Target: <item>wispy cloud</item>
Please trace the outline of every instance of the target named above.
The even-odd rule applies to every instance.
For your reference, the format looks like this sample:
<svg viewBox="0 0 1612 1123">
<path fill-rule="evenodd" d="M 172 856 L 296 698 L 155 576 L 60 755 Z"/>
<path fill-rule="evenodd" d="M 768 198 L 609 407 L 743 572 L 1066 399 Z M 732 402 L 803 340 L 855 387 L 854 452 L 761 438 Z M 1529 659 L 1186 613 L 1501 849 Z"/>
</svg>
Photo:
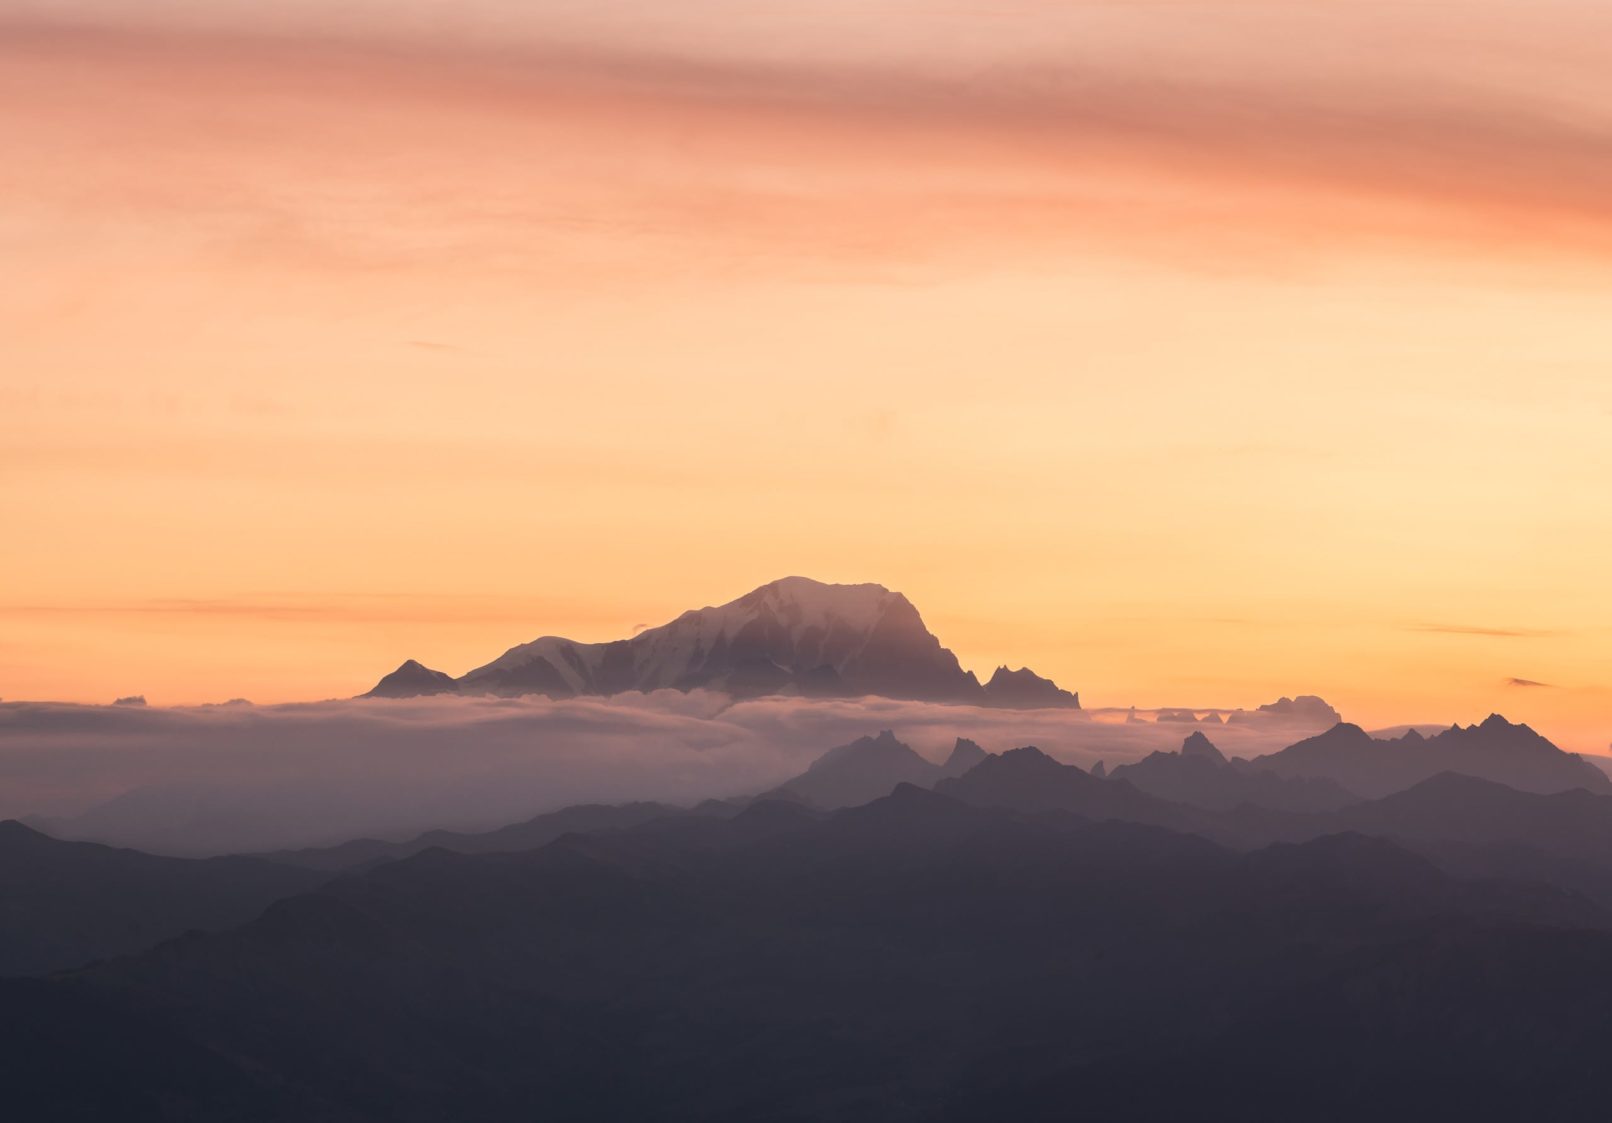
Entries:
<svg viewBox="0 0 1612 1123">
<path fill-rule="evenodd" d="M 1553 688 L 1552 684 L 1542 682 L 1518 677 L 1510 677 L 1505 680 L 1505 685 L 1512 687 L 1529 688 Z"/>
<path fill-rule="evenodd" d="M 606 234 L 635 241 L 726 238 L 768 251 L 726 261 L 933 259 L 942 254 L 1056 252 L 1118 238 L 1136 250 L 1169 214 L 1168 238 L 1151 237 L 1155 250 L 1205 240 L 1225 254 L 1227 237 L 1260 254 L 1278 254 L 1295 228 L 1337 247 L 1368 232 L 1391 239 L 1502 241 L 1597 255 L 1612 252 L 1612 148 L 1603 124 L 1515 81 L 1437 80 L 1428 67 L 1460 39 L 1450 30 L 1422 45 L 1430 53 L 1377 64 L 1381 35 L 1356 57 L 1329 51 L 1330 65 L 1295 69 L 1259 23 L 1242 46 L 1215 35 L 1174 44 L 1194 65 L 1148 50 L 1103 50 L 1099 35 L 1065 61 L 1015 48 L 990 61 L 914 63 L 904 51 L 842 59 L 736 54 L 620 39 L 570 40 L 537 34 L 495 46 L 445 38 L 437 44 L 203 30 L 64 27 L 37 22 L 8 25 L 3 49 L 28 62 L 19 83 L 99 74 L 119 88 L 133 79 L 202 97 L 253 125 L 224 133 L 198 131 L 193 116 L 151 117 L 155 102 L 141 102 L 141 135 L 166 149 L 173 176 L 86 196 L 78 173 L 71 192 L 101 206 L 129 197 L 192 222 L 201 205 L 219 216 L 237 208 L 266 241 L 249 249 L 346 254 L 375 265 L 424 258 L 553 255 L 560 237 Z M 296 70 L 305 99 L 265 99 L 256 76 Z M 220 143 L 245 175 L 226 183 L 218 173 Z M 354 180 L 332 190 L 294 190 L 311 179 Z M 362 222 L 339 205 L 344 197 L 367 200 Z M 117 125 L 117 105 L 99 107 L 101 126 Z M 385 158 L 346 161 L 354 145 Z M 191 175 L 189 145 L 209 149 Z M 394 169 L 384 180 L 359 174 L 373 165 Z M 52 181 L 55 202 L 69 189 Z"/>
<path fill-rule="evenodd" d="M 219 618 L 281 623 L 401 624 L 466 623 L 476 622 L 505 623 L 559 618 L 576 619 L 579 614 L 574 599 L 546 600 L 539 598 L 417 593 L 397 594 L 351 592 L 336 594 L 272 594 L 231 597 L 162 597 L 118 601 L 93 599 L 73 602 L 24 602 L 0 603 L 0 617 L 82 617 Z M 597 614 L 600 623 L 614 623 L 614 614 Z"/>
<path fill-rule="evenodd" d="M 1511 628 L 1453 623 L 1417 623 L 1404 626 L 1409 631 L 1437 634 L 1498 638 L 1544 638 L 1562 635 L 1562 632 L 1544 629 Z"/>
</svg>

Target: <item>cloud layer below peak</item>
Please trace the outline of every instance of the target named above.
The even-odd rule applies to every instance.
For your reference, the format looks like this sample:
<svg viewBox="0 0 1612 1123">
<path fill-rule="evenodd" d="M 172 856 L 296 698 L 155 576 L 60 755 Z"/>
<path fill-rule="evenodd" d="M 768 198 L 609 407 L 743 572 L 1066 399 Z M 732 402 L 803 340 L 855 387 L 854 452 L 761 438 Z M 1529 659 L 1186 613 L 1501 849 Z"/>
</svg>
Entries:
<svg viewBox="0 0 1612 1123">
<path fill-rule="evenodd" d="M 1193 725 L 1123 721 L 1124 714 L 994 710 L 875 699 L 828 701 L 771 698 L 733 703 L 720 694 L 663 692 L 570 700 L 449 698 L 256 706 L 245 703 L 179 708 L 0 703 L 0 817 L 26 817 L 59 833 L 171 853 L 196 854 L 320 844 L 367 836 L 399 837 L 437 826 L 481 830 L 575 803 L 652 799 L 682 804 L 761 791 L 798 773 L 825 750 L 886 728 L 935 760 L 961 735 L 995 752 L 1029 743 L 1081 766 L 1134 759 L 1156 749 L 1176 749 Z M 1229 753 L 1247 755 L 1278 749 L 1308 731 L 1284 726 L 1208 726 L 1210 737 Z"/>
</svg>

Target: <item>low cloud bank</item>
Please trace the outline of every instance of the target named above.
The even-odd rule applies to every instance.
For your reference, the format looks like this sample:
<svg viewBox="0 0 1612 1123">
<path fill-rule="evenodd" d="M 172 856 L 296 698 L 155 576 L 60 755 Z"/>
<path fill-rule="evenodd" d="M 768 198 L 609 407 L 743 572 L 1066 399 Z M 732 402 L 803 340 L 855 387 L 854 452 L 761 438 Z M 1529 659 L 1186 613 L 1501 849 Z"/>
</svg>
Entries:
<svg viewBox="0 0 1612 1123">
<path fill-rule="evenodd" d="M 771 698 L 733 703 L 722 694 L 664 692 L 566 700 L 466 698 L 348 701 L 258 707 L 245 703 L 183 708 L 0 703 L 0 817 L 22 817 L 53 833 L 176 854 L 202 854 L 321 844 L 362 836 L 404 837 L 432 827 L 486 829 L 576 802 L 652 799 L 678 803 L 757 792 L 792 777 L 828 748 L 886 728 L 930 758 L 941 758 L 957 736 L 971 737 L 992 752 L 1032 743 L 1073 764 L 1121 763 L 1160 748 L 1176 749 L 1192 725 L 1129 720 L 1125 711 L 1008 711 L 880 699 L 826 700 Z M 1234 756 L 1273 751 L 1313 731 L 1290 722 L 1205 726 L 1215 743 Z"/>
</svg>

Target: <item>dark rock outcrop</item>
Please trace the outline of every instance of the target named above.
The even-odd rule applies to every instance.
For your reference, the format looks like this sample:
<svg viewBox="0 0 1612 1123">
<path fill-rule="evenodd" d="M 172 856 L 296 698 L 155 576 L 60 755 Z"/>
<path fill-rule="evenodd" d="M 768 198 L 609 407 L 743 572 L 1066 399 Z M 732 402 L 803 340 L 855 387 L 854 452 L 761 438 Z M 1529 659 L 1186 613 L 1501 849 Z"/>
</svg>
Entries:
<svg viewBox="0 0 1612 1123">
<path fill-rule="evenodd" d="M 1060 688 L 1051 680 L 1041 677 L 1028 668 L 1013 670 L 1004 665 L 998 667 L 984 687 L 990 705 L 1012 708 L 1060 708 L 1079 709 L 1080 705 L 1078 694 Z"/>
<path fill-rule="evenodd" d="M 412 659 L 406 661 L 395 670 L 381 679 L 372 689 L 362 696 L 368 698 L 403 698 L 456 692 L 457 682 L 445 673 L 428 668 Z"/>
</svg>

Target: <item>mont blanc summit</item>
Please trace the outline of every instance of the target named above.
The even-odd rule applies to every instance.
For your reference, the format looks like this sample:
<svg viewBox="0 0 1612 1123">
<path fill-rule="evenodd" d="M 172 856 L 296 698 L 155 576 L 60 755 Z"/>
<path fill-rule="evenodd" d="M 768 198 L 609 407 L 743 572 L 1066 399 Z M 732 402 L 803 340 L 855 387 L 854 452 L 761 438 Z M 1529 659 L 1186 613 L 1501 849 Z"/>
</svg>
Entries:
<svg viewBox="0 0 1612 1123">
<path fill-rule="evenodd" d="M 1027 670 L 1009 673 L 1003 668 L 985 686 L 928 630 L 915 606 L 904 595 L 877 584 L 829 584 L 802 577 L 787 577 L 760 587 L 726 604 L 686 611 L 672 621 L 623 640 L 588 644 L 550 635 L 513 647 L 496 659 L 455 679 L 410 660 L 380 681 L 366 697 L 405 697 L 448 692 L 505 696 L 536 694 L 559 698 L 636 691 L 714 689 L 742 698 L 781 694 L 821 697 L 874 696 L 1016 708 L 1079 707 L 1078 696 Z"/>
</svg>

